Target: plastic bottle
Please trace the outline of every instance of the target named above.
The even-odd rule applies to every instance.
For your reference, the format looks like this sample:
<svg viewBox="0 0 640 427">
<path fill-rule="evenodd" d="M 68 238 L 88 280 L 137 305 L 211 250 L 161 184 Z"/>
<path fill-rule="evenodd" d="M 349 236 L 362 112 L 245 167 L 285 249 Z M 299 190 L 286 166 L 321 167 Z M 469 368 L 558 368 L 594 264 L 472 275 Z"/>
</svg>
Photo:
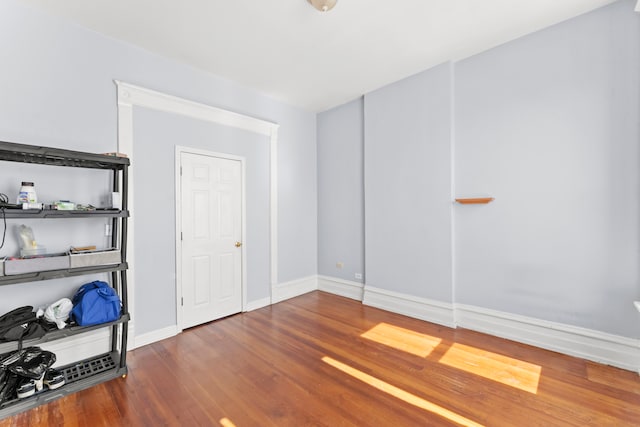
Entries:
<svg viewBox="0 0 640 427">
<path fill-rule="evenodd" d="M 34 186 L 34 182 L 22 182 L 19 194 L 17 198 L 17 204 L 28 203 L 37 203 L 37 195 Z"/>
</svg>

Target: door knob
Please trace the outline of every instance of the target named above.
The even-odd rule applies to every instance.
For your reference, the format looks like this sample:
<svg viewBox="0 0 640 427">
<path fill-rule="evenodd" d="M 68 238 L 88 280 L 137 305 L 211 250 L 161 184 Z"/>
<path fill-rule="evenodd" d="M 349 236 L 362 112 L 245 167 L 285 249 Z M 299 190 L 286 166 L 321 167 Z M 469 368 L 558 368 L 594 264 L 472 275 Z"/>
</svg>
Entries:
<svg viewBox="0 0 640 427">
<path fill-rule="evenodd" d="M 242 243 L 237 241 L 235 244 L 236 247 L 241 247 L 242 245 Z"/>
</svg>

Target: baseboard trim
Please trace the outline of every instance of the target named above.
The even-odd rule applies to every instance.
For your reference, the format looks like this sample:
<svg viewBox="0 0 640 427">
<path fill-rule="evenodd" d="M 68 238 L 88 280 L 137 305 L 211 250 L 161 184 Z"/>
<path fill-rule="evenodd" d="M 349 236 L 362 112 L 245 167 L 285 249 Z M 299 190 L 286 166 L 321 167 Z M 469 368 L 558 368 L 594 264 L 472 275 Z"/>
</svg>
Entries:
<svg viewBox="0 0 640 427">
<path fill-rule="evenodd" d="M 403 294 L 366 285 L 364 287 L 363 304 L 407 316 L 450 327 L 455 327 L 453 304 Z"/>
<path fill-rule="evenodd" d="M 363 301 L 364 290 L 364 286 L 362 283 L 350 281 L 333 277 L 319 275 L 318 278 L 318 290 L 341 296 L 359 301 Z"/>
<path fill-rule="evenodd" d="M 640 340 L 632 339 L 583 328 L 472 306 L 456 304 L 455 309 L 458 326 L 569 355 L 621 368 L 638 372 L 640 368 Z"/>
<path fill-rule="evenodd" d="M 459 304 L 449 304 L 364 285 L 363 304 L 415 318 L 450 327 L 461 327 L 550 350 L 576 357 L 640 373 L 640 340 L 615 335 L 588 329 L 474 306 Z"/>
<path fill-rule="evenodd" d="M 271 303 L 271 299 L 270 297 L 266 297 L 258 300 L 252 301 L 247 303 L 244 310 L 246 312 L 252 311 L 269 306 Z"/>
<path fill-rule="evenodd" d="M 62 366 L 66 365 L 101 354 L 111 351 L 110 326 L 105 328 L 87 332 L 67 339 L 51 341 L 38 344 L 39 347 L 52 352 L 56 355 L 56 363 L 52 366 Z"/>
<path fill-rule="evenodd" d="M 171 326 L 156 330 L 136 336 L 133 345 L 134 345 L 133 349 L 137 348 L 160 341 L 164 339 L 172 337 L 177 335 L 180 331 L 176 324 Z"/>
<path fill-rule="evenodd" d="M 298 296 L 314 291 L 318 289 L 318 276 L 315 275 L 275 285 L 272 289 L 272 302 L 273 304 Z"/>
<path fill-rule="evenodd" d="M 246 311 L 252 311 L 317 290 L 326 292 L 360 301 L 365 305 L 453 328 L 457 326 L 581 358 L 633 371 L 640 372 L 640 340 L 632 339 L 602 332 L 479 307 L 461 304 L 451 304 L 395 292 L 329 276 L 310 276 L 273 286 L 271 298 L 265 298 L 247 303 Z M 94 334 L 82 335 L 72 340 L 65 340 L 63 348 L 56 347 L 56 351 L 73 354 L 72 360 L 77 360 L 77 350 L 94 349 L 105 342 L 109 332 L 105 330 Z M 175 325 L 135 337 L 132 349 L 156 342 L 176 335 L 180 332 Z"/>
<path fill-rule="evenodd" d="M 304 294 L 318 289 L 318 276 L 310 276 L 276 285 L 272 290 L 272 298 L 269 297 L 254 301 L 248 302 L 244 311 L 252 311 Z M 129 346 L 129 351 L 176 335 L 181 332 L 177 325 L 167 327 L 136 336 Z"/>
</svg>

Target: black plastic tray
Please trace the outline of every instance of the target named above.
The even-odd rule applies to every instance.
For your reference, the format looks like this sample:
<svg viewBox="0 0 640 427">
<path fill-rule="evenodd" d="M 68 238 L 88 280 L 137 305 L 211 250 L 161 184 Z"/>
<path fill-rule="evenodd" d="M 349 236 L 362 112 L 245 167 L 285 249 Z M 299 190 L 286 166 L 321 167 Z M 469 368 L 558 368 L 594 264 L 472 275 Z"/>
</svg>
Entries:
<svg viewBox="0 0 640 427">
<path fill-rule="evenodd" d="M 80 361 L 57 369 L 63 372 L 65 376 L 65 385 L 55 390 L 51 390 L 45 389 L 31 397 L 21 399 L 17 399 L 3 403 L 0 407 L 0 419 L 12 416 L 46 403 L 115 378 L 126 376 L 128 371 L 126 366 L 121 368 L 117 362 L 120 358 L 119 353 L 113 352 L 104 354 Z"/>
</svg>

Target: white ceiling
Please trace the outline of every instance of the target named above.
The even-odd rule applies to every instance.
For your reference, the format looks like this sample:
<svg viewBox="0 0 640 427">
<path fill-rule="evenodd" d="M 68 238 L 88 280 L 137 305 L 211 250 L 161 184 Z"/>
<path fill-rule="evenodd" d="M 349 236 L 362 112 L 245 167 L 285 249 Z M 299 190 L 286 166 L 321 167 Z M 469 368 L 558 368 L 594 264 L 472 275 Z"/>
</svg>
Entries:
<svg viewBox="0 0 640 427">
<path fill-rule="evenodd" d="M 85 27 L 258 90 L 274 98 L 311 111 L 322 111 L 351 100 L 380 87 L 449 60 L 458 60 L 618 0 L 339 0 L 335 8 L 327 13 L 318 12 L 303 0 L 24 0 L 23 2 L 65 17 Z"/>
</svg>

